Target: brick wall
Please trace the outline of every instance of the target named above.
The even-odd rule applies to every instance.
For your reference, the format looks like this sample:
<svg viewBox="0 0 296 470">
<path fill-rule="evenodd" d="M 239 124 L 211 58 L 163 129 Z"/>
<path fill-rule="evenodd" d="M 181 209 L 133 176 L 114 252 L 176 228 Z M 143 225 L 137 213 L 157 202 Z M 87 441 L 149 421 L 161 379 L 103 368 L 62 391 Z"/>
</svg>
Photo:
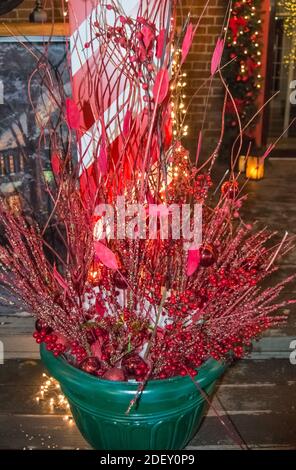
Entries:
<svg viewBox="0 0 296 470">
<path fill-rule="evenodd" d="M 29 16 L 34 8 L 35 4 L 35 0 L 24 0 L 19 6 L 19 7 L 8 13 L 0 17 L 0 22 L 20 22 L 29 21 Z M 61 0 L 43 0 L 44 7 L 48 14 L 48 20 L 52 22 L 52 2 L 54 6 L 54 21 L 62 21 L 62 11 L 61 4 L 62 4 Z"/>
<path fill-rule="evenodd" d="M 188 75 L 186 93 L 189 99 L 209 76 L 211 59 L 217 38 L 221 31 L 227 4 L 226 0 L 211 0 L 210 4 L 197 32 L 193 45 L 186 64 L 185 69 Z M 186 122 L 189 126 L 189 134 L 186 140 L 186 144 L 194 155 L 195 152 L 197 136 L 202 124 L 207 101 L 207 96 L 209 95 L 208 103 L 204 125 L 204 131 L 203 156 L 205 156 L 214 149 L 217 142 L 221 126 L 222 90 L 220 80 L 215 78 L 211 83 L 209 82 L 203 86 L 198 95 L 193 99 Z M 179 10 L 179 22 L 186 19 L 188 13 L 190 10 L 193 23 L 196 23 L 202 11 L 205 4 L 205 0 L 181 0 Z M 1 17 L 1 21 L 27 21 L 36 1 L 34 0 L 24 0 L 22 4 L 12 12 L 6 16 Z M 61 0 L 52 0 L 55 7 L 54 11 L 55 21 L 62 21 Z M 48 13 L 48 18 L 50 22 L 52 18 L 51 0 L 45 0 L 44 4 Z"/>
<path fill-rule="evenodd" d="M 206 115 L 204 123 L 204 139 L 202 156 L 204 157 L 215 148 L 220 134 L 221 126 L 221 111 L 223 103 L 223 92 L 221 84 L 218 78 L 203 85 L 203 82 L 209 77 L 211 60 L 216 41 L 222 29 L 227 3 L 225 0 L 211 0 L 210 5 L 207 10 L 206 14 L 202 20 L 195 36 L 192 48 L 184 68 L 187 73 L 187 84 L 186 93 L 189 99 L 201 85 L 202 87 L 197 97 L 194 98 L 187 117 L 187 123 L 189 126 L 189 135 L 186 144 L 195 155 L 196 144 L 198 133 L 202 125 L 204 118 L 204 113 L 206 108 Z M 205 0 L 182 0 L 179 15 L 179 21 L 183 15 L 183 22 L 190 10 L 192 21 L 195 24 L 200 16 L 205 4 Z M 206 107 L 207 96 L 209 96 L 207 109 Z"/>
</svg>

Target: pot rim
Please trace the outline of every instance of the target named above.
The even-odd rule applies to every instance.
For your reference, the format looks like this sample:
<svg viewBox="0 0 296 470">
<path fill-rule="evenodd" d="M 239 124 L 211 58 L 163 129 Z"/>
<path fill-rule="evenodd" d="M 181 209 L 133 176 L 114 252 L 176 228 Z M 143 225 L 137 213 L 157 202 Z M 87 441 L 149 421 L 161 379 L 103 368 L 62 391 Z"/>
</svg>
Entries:
<svg viewBox="0 0 296 470">
<path fill-rule="evenodd" d="M 134 380 L 122 381 L 112 381 L 97 377 L 85 372 L 69 363 L 63 356 L 55 357 L 52 352 L 47 350 L 44 344 L 40 344 L 40 355 L 46 366 L 49 364 L 49 369 L 51 370 L 50 365 L 58 364 L 62 370 L 61 375 L 65 372 L 67 376 L 77 380 L 77 376 L 84 380 L 87 380 L 94 385 L 102 385 L 107 384 L 111 387 L 118 387 L 118 386 L 131 388 L 138 387 L 143 383 Z M 178 384 L 178 382 L 184 382 L 185 379 L 189 380 L 193 383 L 198 382 L 201 387 L 207 379 L 207 371 L 212 370 L 213 368 L 219 371 L 226 368 L 226 363 L 222 361 L 218 361 L 210 357 L 198 368 L 196 369 L 197 373 L 194 377 L 187 376 L 177 376 L 166 379 L 156 379 L 148 380 L 149 385 L 156 387 L 170 383 Z M 220 376 L 221 372 L 217 374 Z"/>
</svg>

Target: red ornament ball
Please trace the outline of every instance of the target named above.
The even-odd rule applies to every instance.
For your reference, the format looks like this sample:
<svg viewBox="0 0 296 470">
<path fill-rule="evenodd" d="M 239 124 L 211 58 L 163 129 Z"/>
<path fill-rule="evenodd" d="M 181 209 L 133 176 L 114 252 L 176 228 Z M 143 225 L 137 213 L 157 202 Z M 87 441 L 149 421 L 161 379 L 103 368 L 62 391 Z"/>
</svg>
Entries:
<svg viewBox="0 0 296 470">
<path fill-rule="evenodd" d="M 86 357 L 88 358 L 84 359 L 80 365 L 80 368 L 85 372 L 94 375 L 96 375 L 98 370 L 100 369 L 100 363 L 98 359 L 94 357 Z"/>
<path fill-rule="evenodd" d="M 122 360 L 122 366 L 125 373 L 127 377 L 131 379 L 142 380 L 144 379 L 146 374 L 148 370 L 148 367 L 145 361 L 137 354 L 131 354 L 127 356 Z"/>
<path fill-rule="evenodd" d="M 213 265 L 216 261 L 217 260 L 217 256 L 215 250 L 212 245 L 208 244 L 203 246 L 200 248 L 200 257 L 201 255 L 200 261 L 200 265 L 203 267 L 209 267 Z"/>
<path fill-rule="evenodd" d="M 35 329 L 38 333 L 41 332 L 42 326 L 42 324 L 40 320 L 38 320 L 40 319 L 36 320 L 35 325 Z"/>
<path fill-rule="evenodd" d="M 44 332 L 42 333 L 47 335 L 51 333 L 52 333 L 53 329 L 48 326 L 43 324 L 42 323 L 40 319 L 37 319 L 35 323 L 35 330 L 39 333 Z"/>
<path fill-rule="evenodd" d="M 103 379 L 104 379 L 112 381 L 126 381 L 126 378 L 123 370 L 119 368 L 115 367 L 105 372 L 104 376 L 103 374 Z"/>
<path fill-rule="evenodd" d="M 239 186 L 237 182 L 235 181 L 227 181 L 222 185 L 221 189 L 221 193 L 229 199 L 234 199 L 238 194 L 239 190 Z"/>
</svg>

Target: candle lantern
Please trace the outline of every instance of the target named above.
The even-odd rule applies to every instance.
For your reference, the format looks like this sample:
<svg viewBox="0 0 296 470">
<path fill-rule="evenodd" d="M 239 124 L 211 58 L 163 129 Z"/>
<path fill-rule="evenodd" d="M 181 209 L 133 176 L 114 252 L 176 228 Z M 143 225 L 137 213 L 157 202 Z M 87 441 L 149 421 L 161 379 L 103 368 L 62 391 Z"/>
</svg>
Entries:
<svg viewBox="0 0 296 470">
<path fill-rule="evenodd" d="M 246 169 L 246 177 L 249 179 L 255 180 L 259 180 L 263 178 L 264 176 L 264 161 L 262 158 L 258 157 L 249 157 L 247 158 Z"/>
<path fill-rule="evenodd" d="M 87 279 L 90 284 L 94 287 L 100 284 L 101 277 L 101 267 L 102 265 L 94 261 L 89 269 Z"/>
<path fill-rule="evenodd" d="M 238 170 L 240 173 L 244 173 L 246 170 L 246 163 L 247 157 L 245 155 L 241 155 L 239 158 L 238 165 Z"/>
</svg>

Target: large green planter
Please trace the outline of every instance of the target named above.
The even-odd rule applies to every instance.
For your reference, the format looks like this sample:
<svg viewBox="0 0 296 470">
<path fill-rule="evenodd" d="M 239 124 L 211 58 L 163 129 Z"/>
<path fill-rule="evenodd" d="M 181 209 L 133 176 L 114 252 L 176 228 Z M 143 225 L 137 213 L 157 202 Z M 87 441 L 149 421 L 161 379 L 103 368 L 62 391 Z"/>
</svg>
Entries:
<svg viewBox="0 0 296 470">
<path fill-rule="evenodd" d="M 153 380 L 148 382 L 142 395 L 137 408 L 132 410 L 129 415 L 125 414 L 130 402 L 135 396 L 138 387 L 138 383 L 115 382 L 99 379 L 73 367 L 62 358 L 56 358 L 41 345 L 41 357 L 50 374 L 58 380 L 64 393 L 70 404 L 72 413 L 79 430 L 94 449 L 115 450 L 174 450 L 183 449 L 196 433 L 201 422 L 207 404 L 194 383 L 189 377 L 180 377 L 164 380 Z M 210 358 L 200 369 L 197 378 L 200 387 L 210 396 L 213 391 L 217 380 L 225 370 L 225 365 Z"/>
</svg>

